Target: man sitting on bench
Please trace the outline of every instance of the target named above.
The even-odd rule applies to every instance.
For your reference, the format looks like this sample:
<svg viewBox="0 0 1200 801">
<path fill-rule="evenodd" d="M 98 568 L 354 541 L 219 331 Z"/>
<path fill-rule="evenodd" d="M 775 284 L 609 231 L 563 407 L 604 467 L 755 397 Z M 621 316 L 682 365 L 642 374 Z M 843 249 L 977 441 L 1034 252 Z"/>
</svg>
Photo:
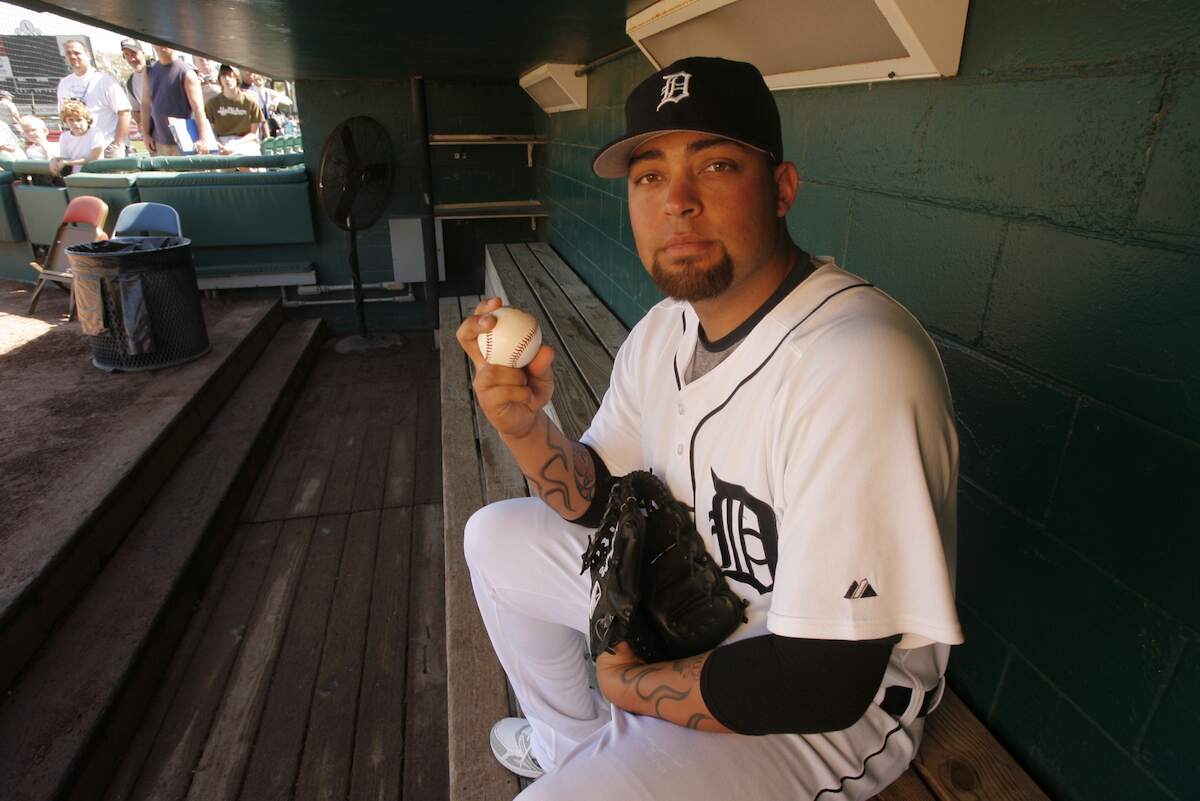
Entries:
<svg viewBox="0 0 1200 801">
<path fill-rule="evenodd" d="M 477 402 L 541 497 L 505 501 L 482 508 L 467 522 L 465 548 L 475 594 L 491 642 L 528 719 L 502 719 L 492 731 L 492 748 L 505 767 L 536 780 L 520 798 L 762 801 L 870 798 L 903 773 L 918 749 L 926 714 L 938 703 L 950 646 L 962 642 L 953 597 L 958 453 L 949 391 L 936 348 L 908 311 L 864 280 L 793 245 L 784 219 L 799 189 L 796 166 L 782 160 L 782 134 L 775 100 L 754 66 L 720 59 L 689 57 L 651 76 L 631 93 L 626 105 L 627 133 L 598 154 L 592 167 L 600 177 L 626 177 L 631 223 L 641 261 L 667 298 L 645 314 L 616 356 L 609 390 L 582 441 L 569 441 L 543 411 L 553 391 L 551 350 L 544 346 L 525 369 L 487 365 L 475 343 L 494 323 L 495 298 L 482 303 L 458 330 L 458 340 L 475 364 Z M 747 621 L 719 647 L 689 659 L 643 665 L 625 643 L 596 661 L 598 695 L 589 686 L 581 635 L 589 625 L 589 576 L 580 574 L 580 558 L 605 506 L 613 475 L 651 469 L 692 512 L 699 532 L 734 591 L 748 602 Z"/>
</svg>

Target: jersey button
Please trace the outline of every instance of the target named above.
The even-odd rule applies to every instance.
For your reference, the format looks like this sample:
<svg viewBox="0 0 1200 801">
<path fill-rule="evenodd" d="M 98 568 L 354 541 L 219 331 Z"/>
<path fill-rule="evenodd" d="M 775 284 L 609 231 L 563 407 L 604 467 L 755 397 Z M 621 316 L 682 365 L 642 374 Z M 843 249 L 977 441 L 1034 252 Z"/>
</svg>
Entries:
<svg viewBox="0 0 1200 801">
<path fill-rule="evenodd" d="M 683 444 L 679 444 L 678 446 L 677 444 L 677 454 L 681 456 L 684 452 L 684 448 Z"/>
<path fill-rule="evenodd" d="M 685 411 L 685 406 L 681 403 L 679 403 L 677 409 L 678 407 L 678 414 L 683 415 Z"/>
</svg>

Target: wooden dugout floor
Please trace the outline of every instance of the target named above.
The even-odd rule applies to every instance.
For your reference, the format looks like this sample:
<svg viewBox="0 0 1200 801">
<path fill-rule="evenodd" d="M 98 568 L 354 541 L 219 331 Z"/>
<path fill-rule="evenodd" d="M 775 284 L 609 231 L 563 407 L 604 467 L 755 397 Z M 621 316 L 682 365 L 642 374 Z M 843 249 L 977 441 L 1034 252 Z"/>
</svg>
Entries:
<svg viewBox="0 0 1200 801">
<path fill-rule="evenodd" d="M 412 333 L 404 348 L 338 355 L 329 342 L 309 378 L 240 518 L 241 522 L 213 576 L 192 624 L 108 792 L 108 799 L 201 799 L 205 801 L 291 799 L 439 799 L 447 796 L 444 580 L 438 357 L 429 333 Z"/>
</svg>

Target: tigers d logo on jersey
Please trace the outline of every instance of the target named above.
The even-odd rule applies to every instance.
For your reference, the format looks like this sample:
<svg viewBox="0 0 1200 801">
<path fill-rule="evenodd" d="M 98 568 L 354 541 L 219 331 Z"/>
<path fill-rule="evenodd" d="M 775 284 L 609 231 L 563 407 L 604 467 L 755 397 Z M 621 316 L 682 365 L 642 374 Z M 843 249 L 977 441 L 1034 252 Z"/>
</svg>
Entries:
<svg viewBox="0 0 1200 801">
<path fill-rule="evenodd" d="M 711 471 L 714 491 L 709 519 L 719 547 L 719 565 L 725 577 L 754 587 L 761 595 L 770 592 L 773 588 L 778 552 L 778 533 L 776 519 L 772 507 L 752 495 L 742 486 L 721 480 L 715 472 Z"/>
</svg>

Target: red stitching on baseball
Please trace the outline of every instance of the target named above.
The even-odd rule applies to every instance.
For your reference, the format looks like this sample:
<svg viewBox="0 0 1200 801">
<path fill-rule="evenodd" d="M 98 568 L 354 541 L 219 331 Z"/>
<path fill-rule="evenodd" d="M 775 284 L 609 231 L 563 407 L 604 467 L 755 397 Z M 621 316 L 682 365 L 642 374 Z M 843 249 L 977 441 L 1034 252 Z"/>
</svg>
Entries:
<svg viewBox="0 0 1200 801">
<path fill-rule="evenodd" d="M 485 350 L 484 357 L 485 361 L 490 361 L 492 349 L 493 336 L 491 331 L 485 332 Z"/>
<path fill-rule="evenodd" d="M 509 366 L 515 368 L 517 361 L 532 339 L 537 330 L 536 324 L 535 328 L 530 330 L 519 344 L 510 359 Z"/>
</svg>

